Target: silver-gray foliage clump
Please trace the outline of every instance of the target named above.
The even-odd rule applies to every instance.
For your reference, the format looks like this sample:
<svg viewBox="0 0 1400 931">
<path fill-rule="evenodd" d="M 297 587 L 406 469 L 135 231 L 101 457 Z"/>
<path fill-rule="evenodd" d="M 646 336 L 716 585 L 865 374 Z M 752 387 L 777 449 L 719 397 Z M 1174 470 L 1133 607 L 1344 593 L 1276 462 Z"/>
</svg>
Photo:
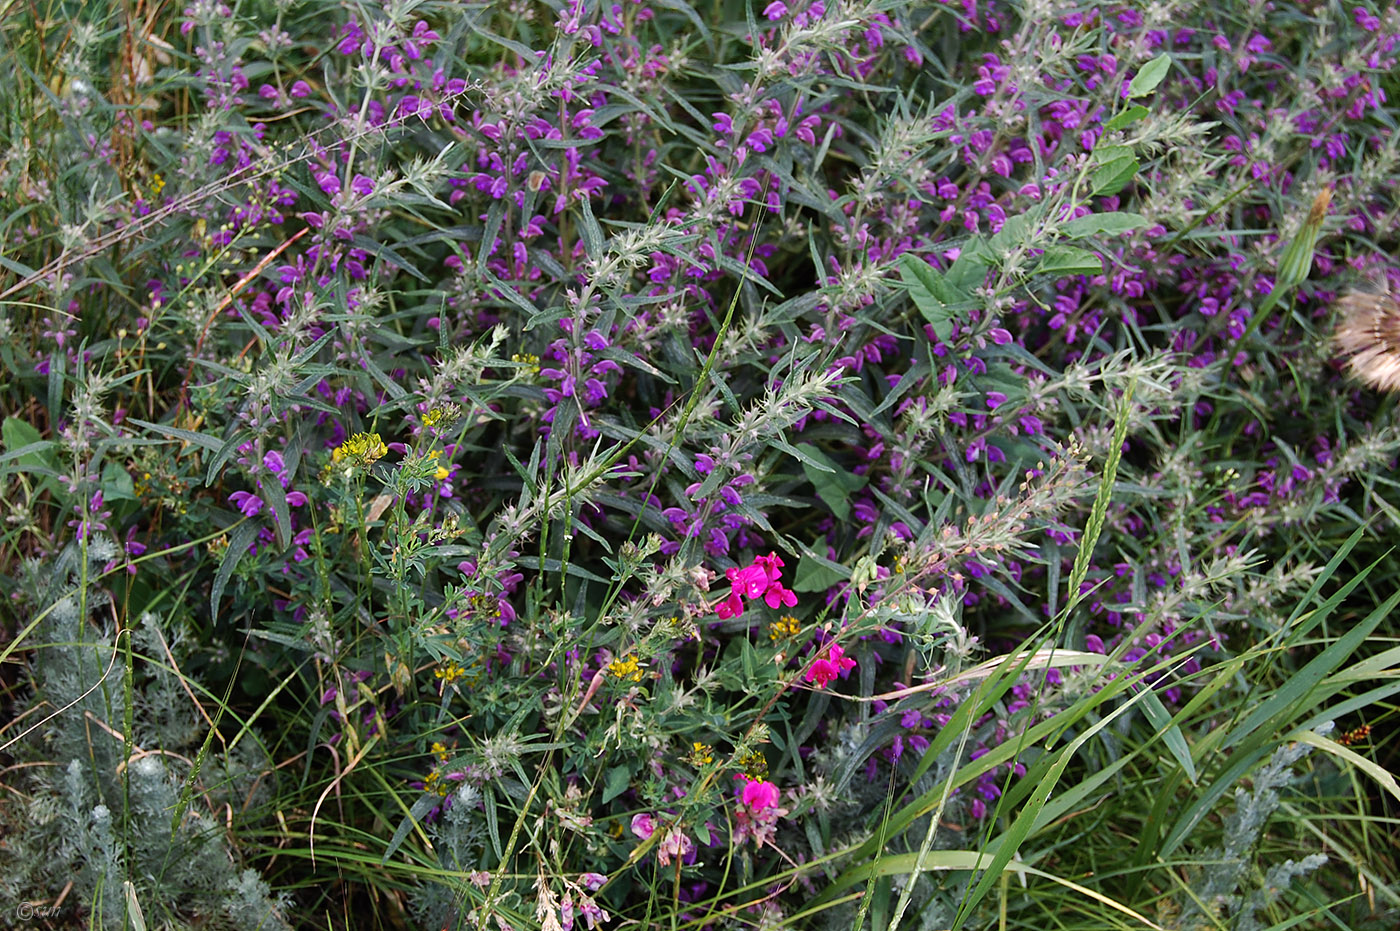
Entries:
<svg viewBox="0 0 1400 931">
<path fill-rule="evenodd" d="M 31 659 L 35 691 L 15 709 L 12 793 L 0 808 L 0 920 L 10 925 L 35 906 L 63 900 L 54 922 L 79 922 L 90 927 L 209 928 L 268 931 L 287 927 L 285 896 L 274 896 L 255 870 L 240 867 L 227 835 L 226 817 L 239 817 L 264 797 L 271 767 L 253 739 L 242 741 L 230 752 L 200 745 L 207 733 L 174 671 L 186 657 L 181 636 L 151 612 L 142 616 L 140 630 L 131 631 L 131 689 L 128 693 L 127 636 L 93 622 L 105 614 L 106 596 L 88 582 L 111 556 L 102 546 L 71 546 L 46 563 L 31 562 L 24 573 L 39 620 Z M 199 769 L 192 793 L 186 787 L 193 765 Z"/>
<path fill-rule="evenodd" d="M 1289 859 L 1268 869 L 1260 887 L 1245 893 L 1241 891 L 1264 829 L 1280 804 L 1279 790 L 1288 787 L 1296 778 L 1292 767 L 1311 751 L 1308 745 L 1297 742 L 1278 747 L 1268 763 L 1255 773 L 1252 789 L 1235 789 L 1235 810 L 1223 819 L 1224 834 L 1222 845 L 1206 852 L 1201 858 L 1203 865 L 1183 906 L 1178 927 L 1186 931 L 1219 927 L 1221 918 L 1234 917 L 1232 927 L 1240 931 L 1258 931 L 1267 925 L 1260 922 L 1256 913 L 1276 900 L 1294 879 L 1305 875 L 1325 864 L 1329 858 L 1316 853 L 1297 861 Z"/>
</svg>

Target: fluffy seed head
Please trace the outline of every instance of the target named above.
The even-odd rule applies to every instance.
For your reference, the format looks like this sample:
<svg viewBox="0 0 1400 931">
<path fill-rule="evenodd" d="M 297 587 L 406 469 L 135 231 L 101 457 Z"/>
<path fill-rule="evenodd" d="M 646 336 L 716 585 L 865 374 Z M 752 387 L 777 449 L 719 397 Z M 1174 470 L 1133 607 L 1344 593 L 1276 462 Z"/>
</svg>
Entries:
<svg viewBox="0 0 1400 931">
<path fill-rule="evenodd" d="M 1400 391 L 1400 301 L 1389 293 L 1375 294 L 1353 291 L 1343 296 L 1338 303 L 1339 317 L 1334 338 L 1338 353 L 1345 359 L 1352 374 L 1361 382 L 1382 391 Z"/>
</svg>

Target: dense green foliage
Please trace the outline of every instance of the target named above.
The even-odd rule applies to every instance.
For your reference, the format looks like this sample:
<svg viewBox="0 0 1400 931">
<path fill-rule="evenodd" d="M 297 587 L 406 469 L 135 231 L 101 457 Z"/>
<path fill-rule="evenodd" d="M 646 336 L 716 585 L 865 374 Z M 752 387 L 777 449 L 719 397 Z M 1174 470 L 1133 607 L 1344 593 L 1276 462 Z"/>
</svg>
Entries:
<svg viewBox="0 0 1400 931">
<path fill-rule="evenodd" d="M 1344 3 L 1127 4 L 877 0 L 540 2 L 197 0 L 0 3 L 0 326 L 0 592 L 4 597 L 0 922 L 110 928 L 1171 928 L 1393 928 L 1400 917 L 1393 704 L 1400 664 L 1394 588 L 1400 356 L 1398 9 Z"/>
</svg>

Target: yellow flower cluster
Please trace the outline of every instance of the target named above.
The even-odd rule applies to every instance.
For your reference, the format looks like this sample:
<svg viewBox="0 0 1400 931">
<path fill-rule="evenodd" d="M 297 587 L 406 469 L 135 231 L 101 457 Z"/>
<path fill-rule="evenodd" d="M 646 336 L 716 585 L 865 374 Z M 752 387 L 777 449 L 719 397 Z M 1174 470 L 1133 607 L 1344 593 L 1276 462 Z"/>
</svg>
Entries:
<svg viewBox="0 0 1400 931">
<path fill-rule="evenodd" d="M 424 791 L 444 797 L 450 792 L 450 784 L 444 780 L 439 772 L 435 770 L 427 775 L 424 780 Z"/>
<path fill-rule="evenodd" d="M 771 641 L 776 642 L 781 639 L 798 636 L 801 628 L 800 622 L 793 616 L 786 615 L 769 624 L 769 636 Z"/>
<path fill-rule="evenodd" d="M 640 681 L 643 675 L 642 669 L 635 655 L 630 655 L 623 659 L 613 661 L 608 667 L 610 674 L 619 679 L 629 679 L 634 682 Z"/>
<path fill-rule="evenodd" d="M 449 662 L 435 670 L 435 677 L 442 680 L 448 684 L 452 684 L 458 679 L 463 677 L 467 674 L 467 670 L 462 666 L 454 662 Z"/>
<path fill-rule="evenodd" d="M 449 752 L 445 745 L 440 742 L 435 741 L 431 746 L 431 752 L 441 762 L 446 762 L 449 757 Z"/>
<path fill-rule="evenodd" d="M 765 779 L 768 774 L 768 767 L 765 756 L 760 752 L 752 751 L 746 753 L 737 760 L 739 764 L 749 778 L 757 780 Z"/>
<path fill-rule="evenodd" d="M 461 418 L 462 412 L 458 405 L 449 402 L 433 407 L 421 415 L 421 421 L 424 426 L 430 428 L 436 427 L 447 428 Z"/>
<path fill-rule="evenodd" d="M 694 765 L 701 766 L 706 765 L 713 762 L 713 747 L 705 744 L 699 741 L 694 741 L 690 760 Z"/>
<path fill-rule="evenodd" d="M 346 460 L 352 460 L 364 465 L 370 465 L 384 456 L 388 450 L 378 433 L 361 433 L 353 435 L 336 447 L 332 454 L 332 462 L 339 463 Z"/>
</svg>

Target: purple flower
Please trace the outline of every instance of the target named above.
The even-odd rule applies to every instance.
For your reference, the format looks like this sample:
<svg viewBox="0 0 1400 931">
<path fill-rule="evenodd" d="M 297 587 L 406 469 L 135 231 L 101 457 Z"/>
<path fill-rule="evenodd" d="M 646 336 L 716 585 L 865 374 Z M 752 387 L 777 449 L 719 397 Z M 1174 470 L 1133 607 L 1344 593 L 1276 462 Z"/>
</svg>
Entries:
<svg viewBox="0 0 1400 931">
<path fill-rule="evenodd" d="M 236 507 L 240 512 L 249 517 L 253 517 L 260 513 L 264 505 L 263 500 L 258 496 L 245 491 L 238 491 L 231 494 L 228 499 L 229 503 Z"/>
<path fill-rule="evenodd" d="M 283 478 L 286 468 L 285 462 L 281 454 L 275 451 L 270 451 L 263 456 L 263 465 L 271 472 L 280 479 Z"/>
</svg>

